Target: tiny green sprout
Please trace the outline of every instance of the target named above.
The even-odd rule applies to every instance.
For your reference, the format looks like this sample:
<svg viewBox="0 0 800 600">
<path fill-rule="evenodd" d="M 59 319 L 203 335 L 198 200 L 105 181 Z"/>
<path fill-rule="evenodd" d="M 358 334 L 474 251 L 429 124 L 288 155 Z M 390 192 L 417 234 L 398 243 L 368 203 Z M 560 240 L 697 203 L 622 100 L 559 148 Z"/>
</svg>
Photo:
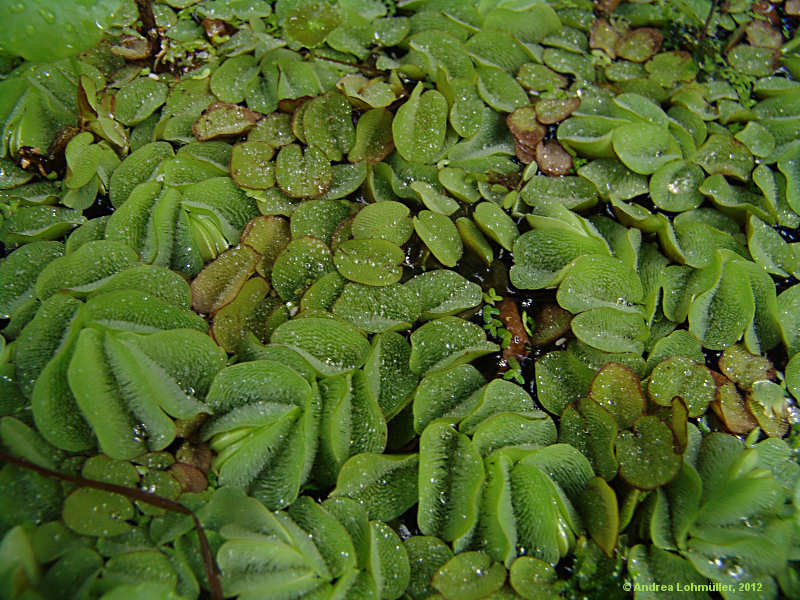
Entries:
<svg viewBox="0 0 800 600">
<path fill-rule="evenodd" d="M 522 375 L 520 363 L 513 357 L 509 357 L 507 360 L 509 368 L 503 375 L 503 379 L 507 381 L 512 381 L 521 385 L 524 385 L 525 381 L 524 376 Z"/>
<path fill-rule="evenodd" d="M 483 294 L 483 299 L 486 304 L 494 305 L 497 302 L 502 300 L 501 296 L 497 295 L 494 288 L 490 288 L 488 291 Z"/>
<path fill-rule="evenodd" d="M 521 320 L 522 318 L 522 323 L 523 327 L 528 335 L 528 336 L 532 336 L 535 329 L 535 322 L 529 315 L 526 311 L 522 311 Z"/>
<path fill-rule="evenodd" d="M 484 323 L 483 328 L 493 337 L 498 337 L 498 330 L 503 328 L 503 324 L 500 320 L 496 318 L 500 313 L 499 309 L 498 309 L 493 306 L 487 305 L 482 309 L 482 315 Z"/>
<path fill-rule="evenodd" d="M 498 336 L 501 341 L 501 345 L 503 349 L 510 347 L 512 340 L 511 334 L 508 330 L 504 328 L 500 328 L 498 331 Z"/>
</svg>

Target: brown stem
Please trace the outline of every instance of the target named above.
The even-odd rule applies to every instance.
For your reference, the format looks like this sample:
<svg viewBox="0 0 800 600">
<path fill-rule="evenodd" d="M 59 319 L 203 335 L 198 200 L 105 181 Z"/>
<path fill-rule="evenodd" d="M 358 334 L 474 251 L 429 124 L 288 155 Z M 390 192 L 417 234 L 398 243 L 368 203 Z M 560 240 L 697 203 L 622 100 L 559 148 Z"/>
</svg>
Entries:
<svg viewBox="0 0 800 600">
<path fill-rule="evenodd" d="M 515 298 L 509 297 L 505 297 L 499 305 L 500 315 L 500 319 L 511 336 L 511 340 L 509 346 L 503 351 L 503 358 L 507 360 L 512 357 L 517 360 L 527 357 L 529 353 L 528 347 L 529 339 L 521 318 Z"/>
<path fill-rule="evenodd" d="M 170 511 L 188 515 L 192 518 L 200 545 L 202 557 L 212 600 L 224 600 L 216 562 L 200 521 L 192 510 L 175 501 L 144 491 L 101 481 L 91 480 L 55 471 L 41 466 L 21 458 L 15 457 L 0 451 L 0 461 L 5 461 L 35 472 L 43 476 L 72 483 L 82 487 L 91 488 L 122 495 L 128 498 L 147 504 Z"/>
<path fill-rule="evenodd" d="M 150 47 L 150 56 L 154 56 L 158 52 L 159 46 L 159 35 L 154 15 L 151 4 L 151 0 L 135 0 L 143 31 L 139 32 L 148 40 Z"/>
<path fill-rule="evenodd" d="M 719 0 L 713 0 L 709 13 L 707 17 L 702 31 L 698 39 L 698 46 L 701 45 L 707 36 L 711 21 L 719 3 Z"/>
</svg>

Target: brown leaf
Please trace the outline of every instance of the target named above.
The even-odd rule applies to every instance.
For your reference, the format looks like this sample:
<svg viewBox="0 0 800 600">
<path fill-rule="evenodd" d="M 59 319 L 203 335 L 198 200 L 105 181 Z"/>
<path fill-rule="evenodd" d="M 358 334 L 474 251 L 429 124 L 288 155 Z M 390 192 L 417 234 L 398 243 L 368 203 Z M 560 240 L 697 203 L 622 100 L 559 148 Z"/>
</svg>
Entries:
<svg viewBox="0 0 800 600">
<path fill-rule="evenodd" d="M 117 45 L 111 46 L 110 51 L 111 53 L 131 61 L 147 59 L 151 52 L 150 42 L 143 37 L 131 35 L 123 35 Z"/>
<path fill-rule="evenodd" d="M 539 100 L 535 105 L 535 109 L 538 121 L 543 124 L 548 125 L 558 123 L 569 117 L 570 114 L 580 106 L 580 99 L 576 97 L 570 97 L 566 98 L 547 98 Z"/>
<path fill-rule="evenodd" d="M 527 105 L 516 109 L 506 117 L 506 123 L 516 142 L 523 144 L 530 148 L 534 148 L 544 137 L 546 133 L 546 129 L 537 119 L 537 114 L 535 108 L 531 105 Z"/>
<path fill-rule="evenodd" d="M 766 21 L 756 20 L 747 24 L 745 29 L 748 43 L 752 46 L 774 49 L 779 51 L 783 43 L 783 39 L 780 31 L 770 25 Z"/>
<path fill-rule="evenodd" d="M 730 433 L 737 434 L 746 434 L 753 430 L 758 424 L 747 409 L 744 399 L 739 392 L 733 382 L 720 373 L 711 371 L 716 384 L 715 400 L 711 402 L 711 408 Z"/>
<path fill-rule="evenodd" d="M 609 24 L 607 20 L 602 18 L 594 20 L 588 46 L 592 49 L 601 49 L 612 59 L 616 58 L 615 48 L 620 38 L 619 34 L 613 26 Z"/>
<path fill-rule="evenodd" d="M 222 19 L 204 18 L 202 22 L 207 38 L 211 41 L 214 42 L 223 37 L 233 35 L 237 29 Z"/>
<path fill-rule="evenodd" d="M 550 140 L 546 143 L 540 142 L 536 148 L 536 162 L 543 173 L 549 176 L 560 176 L 565 175 L 571 171 L 573 167 L 573 162 L 572 157 L 561 145 L 557 140 Z"/>
<path fill-rule="evenodd" d="M 192 129 L 195 136 L 199 141 L 205 141 L 236 137 L 247 132 L 253 128 L 262 115 L 259 113 L 238 105 L 221 102 L 214 102 L 206 108 L 193 125 Z"/>
<path fill-rule="evenodd" d="M 660 50 L 664 38 L 662 33 L 657 29 L 649 27 L 641 27 L 632 30 L 619 40 L 615 48 L 617 56 L 633 62 L 643 63 L 650 58 Z"/>
<path fill-rule="evenodd" d="M 182 463 L 174 463 L 169 469 L 172 476 L 181 484 L 183 492 L 196 493 L 204 491 L 208 486 L 208 480 L 206 476 L 201 470 L 194 466 Z"/>
<path fill-rule="evenodd" d="M 192 297 L 192 307 L 196 312 L 208 314 L 214 313 L 234 299 L 244 284 L 254 272 L 261 256 L 250 247 L 245 245 L 238 245 L 222 253 L 213 261 L 207 264 L 192 282 L 190 286 Z"/>
<path fill-rule="evenodd" d="M 621 2 L 621 0 L 595 0 L 594 4 L 597 11 L 603 13 L 607 14 L 611 14 L 617 7 Z"/>
<path fill-rule="evenodd" d="M 205 474 L 210 470 L 212 459 L 212 453 L 210 447 L 206 444 L 200 444 L 188 442 L 184 442 L 178 450 L 175 457 L 178 462 L 193 466 Z"/>
<path fill-rule="evenodd" d="M 535 161 L 536 153 L 536 148 L 515 140 L 515 157 L 523 163 L 527 165 Z"/>
</svg>

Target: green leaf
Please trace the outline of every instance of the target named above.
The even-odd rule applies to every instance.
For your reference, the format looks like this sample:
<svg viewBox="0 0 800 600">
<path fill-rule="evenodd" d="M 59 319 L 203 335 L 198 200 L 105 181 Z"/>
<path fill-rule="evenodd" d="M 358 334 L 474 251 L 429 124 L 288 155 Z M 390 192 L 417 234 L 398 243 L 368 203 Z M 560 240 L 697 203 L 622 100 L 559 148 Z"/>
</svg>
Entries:
<svg viewBox="0 0 800 600">
<path fill-rule="evenodd" d="M 390 332 L 374 336 L 372 343 L 372 350 L 364 366 L 364 374 L 372 396 L 376 399 L 386 419 L 390 420 L 402 410 L 412 400 L 411 395 L 420 378 L 410 370 L 408 365 L 411 352 L 410 345 L 403 336 Z"/>
<path fill-rule="evenodd" d="M 230 172 L 233 179 L 239 186 L 252 189 L 268 189 L 275 185 L 275 165 L 271 160 L 274 154 L 274 148 L 265 142 L 253 141 L 239 142 L 233 146 L 230 161 Z"/>
<path fill-rule="evenodd" d="M 762 195 L 753 193 L 745 189 L 729 184 L 723 175 L 717 173 L 707 178 L 699 188 L 700 192 L 711 198 L 714 205 L 723 211 L 742 220 L 746 218 L 747 213 L 752 213 L 769 222 L 775 222 L 774 209 Z"/>
<path fill-rule="evenodd" d="M 138 256 L 131 248 L 119 242 L 101 240 L 86 243 L 73 253 L 50 262 L 40 273 L 36 281 L 35 289 L 37 297 L 44 300 L 57 291 L 64 289 L 85 294 L 93 291 L 100 287 L 112 276 L 118 272 L 138 264 Z"/>
<path fill-rule="evenodd" d="M 702 364 L 681 356 L 676 356 L 659 363 L 652 371 L 647 387 L 648 395 L 653 402 L 662 406 L 671 406 L 674 397 L 678 396 L 686 403 L 690 417 L 697 417 L 703 414 L 710 403 L 714 400 L 716 388 L 711 372 Z"/>
<path fill-rule="evenodd" d="M 165 448 L 175 436 L 175 426 L 165 413 L 181 418 L 191 418 L 209 409 L 193 397 L 197 387 L 202 393 L 217 370 L 222 369 L 224 357 L 208 338 L 196 332 L 174 331 L 143 339 L 137 334 L 103 334 L 93 329 L 84 329 L 78 339 L 67 374 L 70 386 L 83 415 L 95 431 L 102 449 L 110 456 L 117 458 L 132 458 L 147 448 L 158 450 Z M 187 361 L 196 371 L 186 373 Z M 84 362 L 90 357 L 94 360 L 90 363 Z"/>
<path fill-rule="evenodd" d="M 206 321 L 192 312 L 165 302 L 155 296 L 133 289 L 122 289 L 94 296 L 87 302 L 82 315 L 86 321 L 108 330 L 134 331 L 144 333 L 152 333 L 162 330 L 181 328 L 198 330 L 205 333 L 208 327 Z"/>
<path fill-rule="evenodd" d="M 540 559 L 528 556 L 521 556 L 514 561 L 509 570 L 509 580 L 512 588 L 521 596 L 527 600 L 543 600 L 554 595 L 555 591 L 551 585 L 557 581 L 557 574 L 554 568 Z"/>
<path fill-rule="evenodd" d="M 503 412 L 496 414 L 481 422 L 475 429 L 473 436 L 473 441 L 482 456 L 487 457 L 496 450 L 508 447 L 536 448 L 554 444 L 557 440 L 556 428 L 551 418 L 541 411 L 530 411 L 525 413 L 509 412 Z"/>
<path fill-rule="evenodd" d="M 135 511 L 132 503 L 126 498 L 120 495 L 88 488 L 79 488 L 70 494 L 65 501 L 63 511 L 64 522 L 72 530 L 82 535 L 103 536 L 111 536 L 123 534 L 131 531 L 132 527 L 126 520 L 134 518 Z"/>
<path fill-rule="evenodd" d="M 417 275 L 403 284 L 419 298 L 422 312 L 420 318 L 427 319 L 456 314 L 479 305 L 482 297 L 480 286 L 469 281 L 455 271 L 447 270 L 434 270 Z"/>
<path fill-rule="evenodd" d="M 161 82 L 148 78 L 138 78 L 123 87 L 115 94 L 114 113 L 115 119 L 124 125 L 130 126 L 140 123 L 156 111 L 167 99 L 168 86 Z"/>
<path fill-rule="evenodd" d="M 389 106 L 396 98 L 395 90 L 389 84 L 378 78 L 370 80 L 359 74 L 354 73 L 343 76 L 337 83 L 337 87 L 343 92 L 354 107 L 362 109 L 380 109 Z M 390 119 L 388 125 L 392 124 Z M 358 138 L 358 131 L 355 136 Z"/>
<path fill-rule="evenodd" d="M 587 485 L 580 497 L 579 508 L 592 538 L 608 556 L 612 556 L 614 550 L 616 546 L 619 526 L 619 513 L 616 494 L 612 488 L 600 477 L 594 477 Z"/>
<path fill-rule="evenodd" d="M 259 75 L 259 68 L 255 59 L 251 55 L 245 54 L 226 59 L 214 72 L 210 79 L 210 89 L 221 101 L 235 104 L 243 101 L 250 83 Z"/>
<path fill-rule="evenodd" d="M 776 230 L 769 226 L 756 216 L 750 213 L 746 228 L 748 243 L 748 249 L 755 262 L 761 265 L 771 274 L 786 277 L 791 274 L 795 276 L 800 275 L 800 253 L 797 246 L 788 245 Z"/>
<path fill-rule="evenodd" d="M 599 158 L 579 168 L 577 174 L 593 183 L 604 200 L 625 200 L 639 196 L 647 192 L 647 180 L 646 176 L 634 172 L 624 165 L 619 160 L 612 158 Z"/>
<path fill-rule="evenodd" d="M 471 79 L 454 78 L 448 81 L 454 93 L 449 115 L 450 126 L 461 136 L 467 138 L 475 136 L 480 130 L 482 125 L 486 107 L 478 93 L 475 85 Z"/>
<path fill-rule="evenodd" d="M 748 279 L 741 274 L 731 261 L 719 265 L 719 260 L 713 267 L 713 275 L 712 286 L 695 297 L 689 309 L 689 331 L 703 342 L 704 347 L 711 349 L 721 349 L 737 341 L 743 334 L 754 312 L 753 294 L 749 287 Z"/>
<path fill-rule="evenodd" d="M 692 158 L 710 175 L 720 174 L 732 176 L 742 181 L 747 181 L 754 166 L 754 158 L 746 146 L 732 136 L 720 133 L 712 133 L 703 145 L 698 149 L 696 155 Z"/>
<path fill-rule="evenodd" d="M 34 297 L 36 279 L 43 268 L 53 260 L 64 254 L 64 246 L 61 242 L 48 241 L 30 243 L 10 253 L 0 265 L 0 317 L 7 319 L 21 306 Z"/>
<path fill-rule="evenodd" d="M 473 218 L 478 226 L 484 234 L 507 250 L 511 250 L 514 242 L 519 236 L 519 230 L 509 215 L 498 206 L 492 202 L 482 202 L 476 206 L 473 214 Z"/>
<path fill-rule="evenodd" d="M 681 468 L 682 456 L 675 452 L 673 433 L 665 423 L 655 416 L 642 416 L 634 423 L 632 431 L 624 431 L 619 434 L 616 441 L 616 452 L 619 463 L 619 474 L 629 484 L 640 489 L 654 489 L 672 480 Z"/>
<path fill-rule="evenodd" d="M 435 535 L 447 541 L 454 541 L 467 535 L 477 523 L 479 502 L 484 476 L 482 459 L 469 437 L 458 432 L 446 422 L 437 421 L 429 424 L 421 434 L 419 457 L 419 503 L 417 521 L 423 535 Z"/>
<path fill-rule="evenodd" d="M 608 352 L 626 352 L 641 353 L 644 347 L 644 342 L 650 334 L 643 318 L 638 314 L 609 307 L 600 307 L 591 309 L 575 316 L 570 324 L 576 337 L 585 343 L 598 349 Z"/>
<path fill-rule="evenodd" d="M 412 371 L 421 375 L 466 362 L 499 349 L 497 345 L 486 341 L 485 332 L 479 326 L 459 318 L 447 316 L 431 321 L 416 330 L 411 336 L 412 351 L 409 364 Z"/>
<path fill-rule="evenodd" d="M 583 235 L 573 231 L 557 229 L 535 229 L 521 235 L 515 242 L 513 248 L 514 263 L 510 271 L 511 284 L 521 289 L 539 289 L 557 284 L 563 276 L 563 269 L 574 259 L 584 254 L 606 254 L 607 250 L 603 242 L 596 238 Z"/>
<path fill-rule="evenodd" d="M 432 185 L 428 183 L 420 181 L 413 181 L 409 186 L 419 198 L 426 207 L 433 212 L 441 215 L 450 216 L 459 209 L 459 204 L 453 198 L 441 193 Z"/>
<path fill-rule="evenodd" d="M 279 151 L 276 161 L 276 180 L 282 191 L 292 198 L 316 198 L 325 194 L 331 186 L 333 179 L 333 173 L 330 164 L 323 151 L 313 146 L 306 147 L 305 153 L 298 144 L 288 144 Z"/>
<path fill-rule="evenodd" d="M 631 369 L 618 363 L 611 362 L 604 365 L 595 375 L 589 390 L 589 395 L 597 404 L 606 409 L 613 415 L 621 429 L 627 429 L 644 413 L 645 405 L 645 400 L 640 381 L 635 372 Z"/>
<path fill-rule="evenodd" d="M 634 270 L 616 258 L 600 255 L 585 255 L 576 259 L 558 287 L 557 300 L 562 307 L 573 313 L 579 313 L 593 308 L 608 307 L 620 310 L 637 311 L 633 305 L 642 300 L 643 291 L 640 279 Z"/>
<path fill-rule="evenodd" d="M 119 585 L 128 584 L 132 585 L 142 581 L 150 581 L 154 583 L 160 583 L 172 588 L 177 584 L 177 575 L 170 561 L 165 554 L 155 549 L 144 549 L 131 552 L 126 552 L 110 558 L 105 564 L 101 583 L 97 586 L 101 592 L 115 588 Z"/>
<path fill-rule="evenodd" d="M 400 246 L 406 243 L 413 233 L 413 225 L 409 217 L 410 211 L 404 204 L 394 201 L 383 201 L 364 206 L 354 217 L 351 228 L 354 239 L 383 239 Z"/>
<path fill-rule="evenodd" d="M 403 271 L 402 264 L 405 259 L 405 254 L 400 247 L 384 239 L 352 239 L 344 242 L 339 245 L 333 257 L 334 264 L 341 275 L 350 280 L 371 286 L 385 286 L 395 284 L 400 280 Z"/>
<path fill-rule="evenodd" d="M 346 529 L 337 519 L 321 506 L 308 496 L 301 496 L 288 509 L 289 516 L 305 531 L 314 539 L 316 546 L 326 563 L 332 576 L 339 577 L 354 567 L 356 562 L 355 549 Z"/>
<path fill-rule="evenodd" d="M 535 364 L 535 370 L 536 388 L 538 400 L 547 411 L 553 414 L 560 415 L 564 408 L 571 402 L 585 395 L 589 389 L 594 372 L 570 352 L 555 351 L 546 354 L 537 360 Z"/>
<path fill-rule="evenodd" d="M 463 251 L 463 244 L 454 223 L 447 217 L 424 209 L 413 219 L 414 229 L 425 244 L 437 259 L 445 266 L 454 267 L 461 258 Z"/>
<path fill-rule="evenodd" d="M 355 142 L 355 132 L 352 119 L 352 109 L 345 96 L 337 91 L 330 91 L 311 100 L 303 111 L 303 126 L 308 144 L 317 147 L 332 161 L 341 161 L 350 151 Z"/>
<path fill-rule="evenodd" d="M 789 355 L 792 356 L 800 350 L 800 333 L 793 325 L 800 316 L 800 285 L 794 285 L 781 293 L 777 298 L 779 312 L 778 317 L 783 340 Z"/>
<path fill-rule="evenodd" d="M 362 366 L 369 355 L 370 345 L 361 332 L 353 326 L 342 321 L 317 317 L 307 317 L 286 322 L 277 328 L 271 338 L 271 343 L 284 344 L 299 352 L 321 375 L 329 376 L 354 370 Z"/>
<path fill-rule="evenodd" d="M 534 206 L 541 202 L 545 202 L 549 200 L 561 202 L 567 208 L 574 210 L 589 208 L 597 203 L 597 191 L 591 182 L 577 176 L 549 177 L 535 174 L 521 190 L 521 197 L 526 204 Z"/>
<path fill-rule="evenodd" d="M 296 301 L 308 287 L 322 276 L 335 270 L 330 250 L 324 242 L 312 237 L 305 237 L 292 240 L 276 258 L 272 270 L 271 282 L 274 289 L 283 300 L 290 301 Z"/>
<path fill-rule="evenodd" d="M 522 413 L 528 415 L 536 415 L 535 406 L 529 394 L 520 386 L 512 382 L 501 379 L 496 379 L 485 385 L 478 393 L 479 401 L 475 408 L 459 425 L 459 430 L 470 435 L 484 421 L 494 415 L 505 412 Z"/>
<path fill-rule="evenodd" d="M 322 412 L 320 426 L 320 445 L 317 465 L 316 478 L 325 485 L 333 484 L 344 462 L 352 455 L 362 452 L 382 452 L 385 448 L 387 436 L 386 423 L 376 398 L 372 394 L 365 376 L 361 370 L 351 374 L 345 374 L 320 380 L 320 391 L 322 398 Z"/>
<path fill-rule="evenodd" d="M 481 400 L 475 393 L 486 383 L 483 377 L 472 365 L 459 365 L 446 369 L 437 371 L 428 375 L 422 379 L 416 389 L 413 406 L 414 429 L 420 434 L 430 422 L 436 419 L 445 417 L 457 421 L 472 412 Z"/>
<path fill-rule="evenodd" d="M 489 555 L 481 551 L 472 551 L 458 554 L 439 569 L 433 577 L 432 584 L 447 600 L 453 600 L 457 598 L 465 600 L 478 600 L 500 589 L 504 583 L 506 575 L 505 568 L 500 564 L 492 562 Z"/>
<path fill-rule="evenodd" d="M 58 450 L 46 442 L 39 434 L 17 418 L 7 417 L 0 418 L 0 438 L 2 438 L 3 444 L 11 450 L 13 454 L 40 466 L 51 469 L 57 468 L 55 460 L 60 459 L 62 455 Z"/>
<path fill-rule="evenodd" d="M 392 113 L 384 108 L 374 108 L 361 115 L 356 125 L 355 137 L 347 156 L 348 161 L 355 163 L 362 161 L 372 164 L 380 162 L 390 154 L 394 147 L 394 143 L 392 131 L 392 123 L 393 117 Z"/>
<path fill-rule="evenodd" d="M 408 41 L 409 47 L 425 55 L 430 65 L 429 74 L 434 75 L 439 67 L 445 69 L 450 76 L 471 79 L 474 75 L 474 69 L 470 58 L 461 42 L 453 36 L 445 32 L 430 30 L 415 33 Z"/>
<path fill-rule="evenodd" d="M 559 431 L 559 442 L 569 444 L 582 452 L 590 461 L 596 473 L 604 479 L 610 481 L 616 475 L 618 466 L 613 450 L 618 428 L 613 415 L 601 405 L 589 398 L 582 398 L 567 406 L 561 416 Z"/>
<path fill-rule="evenodd" d="M 0 241 L 9 246 L 41 240 L 56 240 L 61 238 L 71 230 L 87 221 L 79 211 L 62 207 L 40 206 L 21 206 L 9 218 L 5 218 L 0 226 Z"/>
<path fill-rule="evenodd" d="M 622 162 L 634 172 L 647 175 L 653 173 L 667 163 L 681 158 L 681 153 L 677 143 L 668 131 L 658 126 L 642 122 L 623 125 L 615 129 L 612 137 L 614 150 Z"/>
<path fill-rule="evenodd" d="M 330 493 L 331 497 L 349 497 L 359 502 L 366 510 L 370 518 L 388 521 L 401 515 L 417 502 L 418 458 L 416 454 L 408 455 L 385 455 L 364 453 L 353 456 L 343 466 L 339 473 L 336 488 Z"/>
<path fill-rule="evenodd" d="M 180 190 L 183 196 L 182 207 L 191 215 L 202 217 L 208 216 L 214 221 L 216 226 L 227 241 L 232 243 L 239 239 L 242 231 L 249 221 L 259 214 L 254 201 L 250 198 L 228 177 L 212 177 L 212 178 L 185 186 Z"/>
<path fill-rule="evenodd" d="M 512 75 L 500 68 L 489 66 L 479 66 L 477 87 L 480 97 L 492 108 L 500 112 L 510 113 L 516 109 L 529 103 L 528 94 Z"/>
<path fill-rule="evenodd" d="M 785 372 L 787 390 L 797 399 L 800 398 L 800 354 L 795 354 L 790 360 L 786 367 Z"/>
<path fill-rule="evenodd" d="M 444 145 L 448 109 L 446 100 L 442 94 L 435 90 L 429 90 L 423 93 L 423 86 L 420 82 L 414 89 L 408 99 L 397 111 L 392 124 L 392 129 L 395 145 L 398 152 L 403 158 L 409 161 L 424 163 L 432 163 L 442 150 Z"/>
<path fill-rule="evenodd" d="M 305 236 L 310 236 L 321 240 L 326 243 L 330 242 L 332 236 L 346 218 L 350 216 L 353 207 L 346 201 L 320 199 L 301 202 L 291 215 L 291 231 L 293 239 Z"/>
<path fill-rule="evenodd" d="M 2 486 L 0 493 L 0 524 L 5 532 L 15 529 L 21 533 L 23 528 L 14 523 L 45 523 L 51 520 L 60 518 L 64 492 L 58 482 L 17 466 L 6 464 L 0 471 L 0 482 Z M 4 567 L 8 560 L 6 542 L 16 534 L 8 533 L 0 545 L 0 554 L 3 558 Z M 13 549 L 11 558 L 20 556 L 22 549 L 15 546 L 22 540 L 9 542 Z M 26 498 L 26 502 L 20 502 L 19 498 Z"/>
<path fill-rule="evenodd" d="M 641 586 L 656 585 L 671 585 L 675 586 L 680 585 L 684 589 L 690 589 L 694 586 L 708 585 L 708 580 L 697 572 L 690 561 L 674 553 L 663 550 L 653 545 L 647 547 L 639 543 L 631 549 L 630 570 L 634 583 Z M 697 592 L 697 598 L 705 600 L 708 596 L 702 592 Z"/>
<path fill-rule="evenodd" d="M 381 600 L 396 600 L 401 597 L 410 580 L 410 567 L 407 554 L 399 536 L 388 524 L 377 521 L 370 521 L 371 546 L 369 570 L 377 586 Z"/>
<path fill-rule="evenodd" d="M 376 287 L 349 282 L 343 289 L 341 294 L 332 307 L 332 312 L 338 316 L 370 333 L 409 329 L 418 318 L 420 313 L 420 305 L 418 297 L 408 287 L 398 284 L 381 287 Z"/>
<path fill-rule="evenodd" d="M 685 330 L 676 330 L 658 341 L 653 347 L 648 356 L 647 363 L 647 368 L 650 372 L 657 364 L 666 359 L 675 356 L 684 356 L 696 362 L 704 362 L 705 359 L 700 342 L 692 334 Z"/>
<path fill-rule="evenodd" d="M 427 536 L 410 536 L 404 543 L 411 567 L 411 577 L 407 592 L 416 600 L 423 600 L 435 593 L 431 581 L 434 574 L 453 557 L 453 552 L 447 545 L 438 538 Z"/>
<path fill-rule="evenodd" d="M 519 463 L 510 471 L 509 490 L 514 524 L 518 537 L 517 546 L 514 550 L 511 559 L 525 549 L 525 553 L 553 564 L 557 562 L 562 554 L 566 554 L 572 533 L 568 518 L 575 511 L 558 486 L 540 469 L 532 465 Z"/>
<path fill-rule="evenodd" d="M 692 209 L 697 207 L 702 203 L 703 197 L 698 189 L 704 178 L 702 172 L 698 166 L 683 160 L 677 160 L 663 165 L 653 173 L 649 183 L 649 190 L 654 203 L 663 210 L 678 212 Z"/>
<path fill-rule="evenodd" d="M 97 44 L 110 24 L 113 16 L 120 4 L 119 0 L 95 0 L 91 2 L 84 2 L 74 6 L 51 0 L 36 0 L 28 4 L 22 4 L 21 8 L 9 11 L 0 41 L 0 47 L 14 55 L 21 56 L 28 60 L 43 62 L 75 55 Z M 47 40 L 47 44 L 42 44 L 42 40 Z"/>
</svg>

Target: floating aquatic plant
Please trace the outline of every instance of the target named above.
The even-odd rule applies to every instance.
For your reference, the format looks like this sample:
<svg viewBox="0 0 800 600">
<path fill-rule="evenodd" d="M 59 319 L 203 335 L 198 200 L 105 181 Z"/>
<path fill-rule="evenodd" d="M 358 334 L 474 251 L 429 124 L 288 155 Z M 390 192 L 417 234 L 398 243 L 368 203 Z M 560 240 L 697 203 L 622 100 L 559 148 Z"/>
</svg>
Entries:
<svg viewBox="0 0 800 600">
<path fill-rule="evenodd" d="M 662 586 L 692 590 L 696 597 L 800 598 L 800 542 L 797 402 L 800 398 L 800 100 L 797 2 L 514 0 L 276 0 L 35 0 L 8 4 L 0 37 L 0 301 L 0 597 L 17 598 L 465 599 L 649 597 Z"/>
</svg>

